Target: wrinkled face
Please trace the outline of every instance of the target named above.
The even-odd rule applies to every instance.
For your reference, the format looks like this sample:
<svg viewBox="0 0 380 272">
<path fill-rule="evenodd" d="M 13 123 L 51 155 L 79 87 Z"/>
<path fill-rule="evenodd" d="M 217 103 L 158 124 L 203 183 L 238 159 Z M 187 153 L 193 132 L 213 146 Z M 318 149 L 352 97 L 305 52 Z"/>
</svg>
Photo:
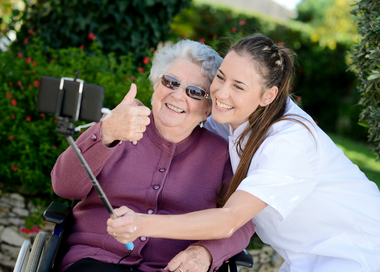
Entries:
<svg viewBox="0 0 380 272">
<path fill-rule="evenodd" d="M 256 109 L 260 105 L 265 107 L 266 104 L 263 98 L 263 93 L 261 83 L 261 77 L 257 72 L 249 57 L 241 56 L 232 50 L 224 59 L 211 85 L 210 90 L 213 103 L 212 108 L 212 116 L 214 120 L 220 123 L 230 123 L 233 129 L 235 129 L 243 123 L 248 120 L 248 118 Z"/>
<path fill-rule="evenodd" d="M 201 100 L 197 100 L 186 95 L 186 85 L 193 85 L 201 88 L 209 93 L 210 80 L 201 74 L 201 67 L 187 60 L 179 59 L 170 68 L 165 74 L 173 76 L 181 82 L 181 86 L 176 91 L 162 85 L 161 78 L 155 86 L 152 102 L 152 109 L 157 130 L 166 138 L 174 142 L 182 140 L 191 134 L 193 130 L 201 121 L 205 120 L 210 112 L 209 100 L 205 98 Z"/>
</svg>

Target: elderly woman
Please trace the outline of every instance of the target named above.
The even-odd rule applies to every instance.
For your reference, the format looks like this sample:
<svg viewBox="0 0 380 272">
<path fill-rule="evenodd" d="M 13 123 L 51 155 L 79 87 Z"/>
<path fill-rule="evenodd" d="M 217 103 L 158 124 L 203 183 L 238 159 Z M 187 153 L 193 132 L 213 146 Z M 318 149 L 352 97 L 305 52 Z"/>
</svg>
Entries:
<svg viewBox="0 0 380 272">
<path fill-rule="evenodd" d="M 147 108 L 132 105 L 137 90 L 134 84 L 124 99 L 112 112 L 111 116 L 102 123 L 94 125 L 81 135 L 76 142 L 78 146 L 111 203 L 113 207 L 128 206 L 136 212 L 150 214 L 178 214 L 216 207 L 224 188 L 228 187 L 232 174 L 228 151 L 228 145 L 224 139 L 198 125 L 204 121 L 210 113 L 209 87 L 222 60 L 218 54 L 206 45 L 192 41 L 186 40 L 164 48 L 154 58 L 150 79 L 154 87 L 152 102 L 152 112 Z M 67 240 L 69 249 L 60 264 L 60 271 L 162 271 L 173 257 L 190 246 L 196 259 L 191 262 L 180 263 L 178 267 L 178 272 L 195 271 L 200 269 L 204 271 L 217 269 L 223 262 L 246 247 L 255 229 L 251 221 L 228 239 L 203 241 L 164 239 L 140 237 L 134 241 L 134 251 L 130 251 L 121 243 L 117 241 L 119 233 L 107 234 L 107 223 L 109 215 L 70 146 L 58 159 L 52 171 L 52 181 L 55 192 L 62 197 L 82 200 L 73 208 L 74 224 Z M 199 263 L 195 267 L 192 263 Z"/>
</svg>

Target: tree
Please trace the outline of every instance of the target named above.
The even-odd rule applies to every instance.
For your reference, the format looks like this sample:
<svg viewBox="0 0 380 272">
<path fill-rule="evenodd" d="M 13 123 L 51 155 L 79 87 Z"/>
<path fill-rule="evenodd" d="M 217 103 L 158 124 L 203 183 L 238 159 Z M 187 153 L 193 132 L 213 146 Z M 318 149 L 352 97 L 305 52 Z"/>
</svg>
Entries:
<svg viewBox="0 0 380 272">
<path fill-rule="evenodd" d="M 326 46 L 332 49 L 335 49 L 337 41 L 342 40 L 356 41 L 358 38 L 357 32 L 358 32 L 357 26 L 350 19 L 350 12 L 354 3 L 354 0 L 304 0 L 296 7 L 299 14 L 297 19 L 306 22 L 312 26 L 315 30 L 314 34 L 312 36 L 312 41 L 317 42 L 319 41 L 320 45 L 324 47 Z"/>
<path fill-rule="evenodd" d="M 170 32 L 169 25 L 176 14 L 192 0 L 117 0 L 113 1 L 107 0 L 74 0 L 70 1 L 58 0 L 41 0 L 32 5 L 27 5 L 27 0 L 22 0 L 26 3 L 26 8 L 20 20 L 14 22 L 22 21 L 22 26 L 17 35 L 16 45 L 22 47 L 27 35 L 32 33 L 47 45 L 53 48 L 88 47 L 95 38 L 101 45 L 104 53 L 114 52 L 118 55 L 126 55 L 132 51 L 136 60 L 141 59 L 150 48 L 155 48 L 160 41 L 164 40 Z"/>
<path fill-rule="evenodd" d="M 356 7 L 351 13 L 355 16 L 354 19 L 357 23 L 361 39 L 359 43 L 352 47 L 351 54 L 354 61 L 351 68 L 356 74 L 359 81 L 358 89 L 361 95 L 359 104 L 363 106 L 363 110 L 360 114 L 360 120 L 362 125 L 368 128 L 368 140 L 376 144 L 374 150 L 379 160 L 380 152 L 380 2 L 377 0 L 361 0 Z"/>
</svg>

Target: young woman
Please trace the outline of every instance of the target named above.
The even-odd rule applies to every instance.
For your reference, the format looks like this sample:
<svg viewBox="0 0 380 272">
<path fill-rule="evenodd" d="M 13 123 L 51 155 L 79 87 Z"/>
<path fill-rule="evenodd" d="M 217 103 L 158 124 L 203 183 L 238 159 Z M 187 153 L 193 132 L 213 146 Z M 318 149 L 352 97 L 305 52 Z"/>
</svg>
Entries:
<svg viewBox="0 0 380 272">
<path fill-rule="evenodd" d="M 240 227 L 252 218 L 259 236 L 264 242 L 270 245 L 286 260 L 279 271 L 380 271 L 380 194 L 376 185 L 367 179 L 357 166 L 353 164 L 322 130 L 314 123 L 312 118 L 296 105 L 290 98 L 288 92 L 293 70 L 292 52 L 275 44 L 266 36 L 256 35 L 241 39 L 230 50 L 219 69 L 210 89 L 213 104 L 211 117 L 207 126 L 229 140 L 229 148 L 234 176 L 223 207 L 180 215 L 148 215 L 136 213 L 126 207 L 121 207 L 117 212 L 122 217 L 116 220 L 108 220 L 108 233 L 120 232 L 119 241 L 125 243 L 142 236 L 184 239 L 217 239 L 231 236 Z M 186 256 L 186 251 L 168 265 L 168 270 L 177 271 Z"/>
</svg>

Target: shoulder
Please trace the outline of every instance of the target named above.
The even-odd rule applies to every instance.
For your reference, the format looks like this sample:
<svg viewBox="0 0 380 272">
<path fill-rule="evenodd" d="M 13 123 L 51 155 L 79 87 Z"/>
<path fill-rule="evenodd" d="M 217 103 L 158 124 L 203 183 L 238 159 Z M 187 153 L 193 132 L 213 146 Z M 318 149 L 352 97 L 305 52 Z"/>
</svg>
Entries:
<svg viewBox="0 0 380 272">
<path fill-rule="evenodd" d="M 205 123 L 204 127 L 209 130 L 219 135 L 225 139 L 227 141 L 228 141 L 229 131 L 229 125 L 228 123 L 222 124 L 217 122 L 213 120 L 212 116 L 210 115 Z"/>
<path fill-rule="evenodd" d="M 204 128 L 197 127 L 200 131 L 200 140 L 206 142 L 212 146 L 224 146 L 228 147 L 228 142 L 221 136 L 216 133 Z"/>
</svg>

